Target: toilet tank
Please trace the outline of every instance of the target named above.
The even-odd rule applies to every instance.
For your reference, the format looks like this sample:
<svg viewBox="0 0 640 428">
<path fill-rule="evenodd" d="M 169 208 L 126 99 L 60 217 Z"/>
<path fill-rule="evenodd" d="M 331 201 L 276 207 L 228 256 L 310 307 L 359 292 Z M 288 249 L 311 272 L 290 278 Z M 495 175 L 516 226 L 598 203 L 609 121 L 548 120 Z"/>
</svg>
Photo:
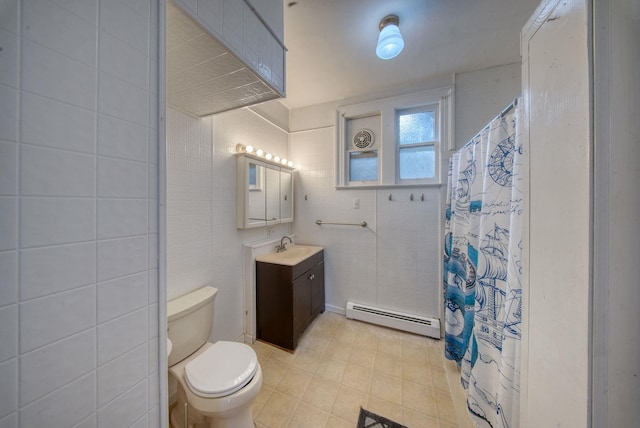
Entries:
<svg viewBox="0 0 640 428">
<path fill-rule="evenodd" d="M 210 286 L 206 286 L 168 302 L 167 306 L 168 328 L 168 337 L 171 341 L 173 346 L 168 362 L 169 367 L 176 364 L 193 353 L 209 340 L 213 322 L 214 300 L 218 290 Z"/>
</svg>

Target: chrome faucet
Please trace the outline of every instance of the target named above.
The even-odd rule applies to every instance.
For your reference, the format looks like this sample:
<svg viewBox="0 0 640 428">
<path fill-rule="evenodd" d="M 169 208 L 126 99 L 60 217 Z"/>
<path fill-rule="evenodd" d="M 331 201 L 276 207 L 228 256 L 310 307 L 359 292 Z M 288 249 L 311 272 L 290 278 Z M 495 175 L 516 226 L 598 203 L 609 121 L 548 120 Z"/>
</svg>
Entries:
<svg viewBox="0 0 640 428">
<path fill-rule="evenodd" d="M 284 243 L 285 239 L 286 239 L 290 242 L 288 243 L 293 243 L 291 238 L 290 237 L 285 235 L 281 238 L 280 245 L 276 246 L 276 252 L 281 252 L 286 251 L 286 243 Z"/>
</svg>

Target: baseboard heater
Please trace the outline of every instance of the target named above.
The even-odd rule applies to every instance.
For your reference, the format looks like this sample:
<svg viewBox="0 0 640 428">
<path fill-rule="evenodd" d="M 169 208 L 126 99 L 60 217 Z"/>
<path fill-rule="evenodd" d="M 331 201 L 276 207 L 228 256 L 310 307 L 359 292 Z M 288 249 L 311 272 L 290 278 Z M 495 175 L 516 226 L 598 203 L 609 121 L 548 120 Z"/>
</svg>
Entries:
<svg viewBox="0 0 640 428">
<path fill-rule="evenodd" d="M 415 316 L 398 312 L 350 302 L 347 302 L 346 317 L 396 329 L 430 337 L 440 339 L 440 319 Z"/>
</svg>

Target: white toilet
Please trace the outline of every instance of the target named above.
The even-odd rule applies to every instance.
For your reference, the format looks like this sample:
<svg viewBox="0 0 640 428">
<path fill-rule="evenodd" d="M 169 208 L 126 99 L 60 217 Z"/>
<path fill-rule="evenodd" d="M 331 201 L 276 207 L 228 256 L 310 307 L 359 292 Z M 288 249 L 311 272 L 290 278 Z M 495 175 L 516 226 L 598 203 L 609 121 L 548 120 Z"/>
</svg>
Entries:
<svg viewBox="0 0 640 428">
<path fill-rule="evenodd" d="M 251 404 L 259 392 L 262 384 L 262 372 L 254 350 L 245 343 L 221 341 L 214 343 L 208 342 L 213 321 L 214 300 L 218 289 L 207 286 L 168 302 L 167 308 L 168 322 L 168 337 L 172 344 L 172 350 L 168 360 L 169 372 L 177 381 L 177 402 L 170 415 L 172 428 L 185 428 L 185 419 L 189 428 L 253 428 L 254 424 L 251 409 Z"/>
</svg>

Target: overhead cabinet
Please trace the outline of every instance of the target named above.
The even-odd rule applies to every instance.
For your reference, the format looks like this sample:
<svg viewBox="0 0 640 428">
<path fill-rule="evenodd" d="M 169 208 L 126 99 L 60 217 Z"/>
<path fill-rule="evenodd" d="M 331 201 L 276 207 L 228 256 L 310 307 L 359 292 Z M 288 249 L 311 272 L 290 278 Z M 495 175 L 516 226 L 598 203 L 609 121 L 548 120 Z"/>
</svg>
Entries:
<svg viewBox="0 0 640 428">
<path fill-rule="evenodd" d="M 167 52 L 168 104 L 180 110 L 200 116 L 204 116 L 285 96 L 285 49 L 283 41 L 283 6 L 280 0 L 169 0 L 167 14 Z"/>
</svg>

